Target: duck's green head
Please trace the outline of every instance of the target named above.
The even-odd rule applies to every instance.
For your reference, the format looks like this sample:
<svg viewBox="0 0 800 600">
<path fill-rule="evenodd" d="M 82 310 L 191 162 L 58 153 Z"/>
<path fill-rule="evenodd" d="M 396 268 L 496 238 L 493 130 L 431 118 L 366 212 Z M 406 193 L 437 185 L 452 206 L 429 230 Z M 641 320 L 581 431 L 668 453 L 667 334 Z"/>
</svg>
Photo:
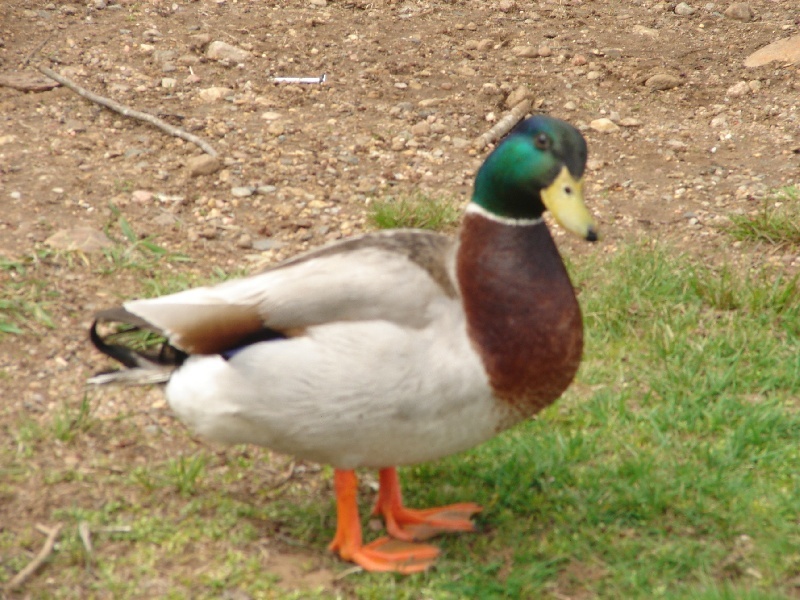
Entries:
<svg viewBox="0 0 800 600">
<path fill-rule="evenodd" d="M 595 224 L 583 201 L 583 179 L 587 158 L 587 145 L 581 133 L 569 123 L 540 114 L 524 121 L 513 130 L 487 158 L 477 173 L 472 201 L 487 211 L 501 218 L 529 220 L 538 218 L 549 209 L 557 221 L 566 229 L 590 241 L 596 241 L 598 237 Z"/>
</svg>

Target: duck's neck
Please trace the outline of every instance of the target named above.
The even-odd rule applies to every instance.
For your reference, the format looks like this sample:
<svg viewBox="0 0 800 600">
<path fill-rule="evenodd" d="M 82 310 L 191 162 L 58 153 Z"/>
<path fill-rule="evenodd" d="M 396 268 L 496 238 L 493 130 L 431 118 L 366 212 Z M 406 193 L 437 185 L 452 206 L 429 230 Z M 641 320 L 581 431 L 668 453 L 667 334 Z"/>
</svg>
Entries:
<svg viewBox="0 0 800 600">
<path fill-rule="evenodd" d="M 512 407 L 518 418 L 527 417 L 548 405 L 560 396 L 573 379 L 581 358 L 583 341 L 581 314 L 569 277 L 545 223 L 541 220 L 500 219 L 472 205 L 465 215 L 461 230 L 457 262 L 457 276 L 466 314 L 468 331 L 482 359 L 495 393 Z"/>
</svg>

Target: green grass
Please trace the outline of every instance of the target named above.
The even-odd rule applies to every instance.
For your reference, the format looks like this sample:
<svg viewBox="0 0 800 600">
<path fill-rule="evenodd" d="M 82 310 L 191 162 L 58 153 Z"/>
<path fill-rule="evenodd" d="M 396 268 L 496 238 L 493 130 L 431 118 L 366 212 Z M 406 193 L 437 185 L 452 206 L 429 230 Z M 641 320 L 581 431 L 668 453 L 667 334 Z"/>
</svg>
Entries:
<svg viewBox="0 0 800 600">
<path fill-rule="evenodd" d="M 441 231 L 454 228 L 458 223 L 462 212 L 456 201 L 451 198 L 443 197 L 432 197 L 422 193 L 373 201 L 368 207 L 368 218 L 372 225 L 380 229 L 413 228 Z"/>
<path fill-rule="evenodd" d="M 408 505 L 421 506 L 471 500 L 483 504 L 476 534 L 455 535 L 436 540 L 444 552 L 435 570 L 414 577 L 359 573 L 346 576 L 334 588 L 285 590 L 270 571 L 267 553 L 300 553 L 303 563 L 343 572 L 350 567 L 330 557 L 325 549 L 335 527 L 329 468 L 273 488 L 284 468 L 271 465 L 263 450 L 238 446 L 223 452 L 193 443 L 181 427 L 167 424 L 145 436 L 134 412 L 115 421 L 98 422 L 82 403 L 53 416 L 54 427 L 43 427 L 23 414 L 0 451 L 0 462 L 11 476 L 0 483 L 0 499 L 39 476 L 55 498 L 50 520 L 66 523 L 62 542 L 49 563 L 28 585 L 32 597 L 109 596 L 135 599 L 152 585 L 160 597 L 216 598 L 228 593 L 257 598 L 646 598 L 721 600 L 789 598 L 796 596 L 800 565 L 800 288 L 796 277 L 738 272 L 733 266 L 713 269 L 666 246 L 625 247 L 612 256 L 592 255 L 569 267 L 580 292 L 586 327 L 585 359 L 574 385 L 559 402 L 532 420 L 467 453 L 401 470 Z M 39 536 L 0 530 L 0 554 L 8 558 L 0 582 L 9 580 L 41 543 Z M 91 524 L 96 548 L 91 571 L 76 530 L 81 520 Z M 47 460 L 55 433 L 57 450 L 83 457 L 76 467 Z M 361 493 L 365 524 L 372 497 Z M 101 533 L 120 525 L 130 526 L 129 533 Z M 105 394 L 98 391 L 89 402 L 105 402 Z"/>
<path fill-rule="evenodd" d="M 49 262 L 52 253 L 42 250 L 15 260 L 0 259 L 0 275 L 2 279 L 0 286 L 0 340 L 4 334 L 21 334 L 55 328 L 51 315 L 52 305 L 59 298 L 59 292 L 54 289 L 50 281 L 38 275 L 37 268 Z"/>
<path fill-rule="evenodd" d="M 750 241 L 759 241 L 778 246 L 800 246 L 800 189 L 796 186 L 788 186 L 779 190 L 774 194 L 763 201 L 759 211 L 754 215 L 731 215 L 731 221 L 730 232 L 736 239 Z"/>
</svg>

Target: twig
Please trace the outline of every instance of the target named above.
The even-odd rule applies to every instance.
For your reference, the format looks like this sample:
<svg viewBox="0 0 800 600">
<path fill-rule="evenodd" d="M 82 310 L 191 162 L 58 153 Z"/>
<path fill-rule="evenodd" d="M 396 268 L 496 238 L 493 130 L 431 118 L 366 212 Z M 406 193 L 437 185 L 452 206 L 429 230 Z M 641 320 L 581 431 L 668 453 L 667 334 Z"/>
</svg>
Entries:
<svg viewBox="0 0 800 600">
<path fill-rule="evenodd" d="M 217 151 L 204 140 L 180 128 L 173 126 L 150 114 L 136 110 L 89 91 L 78 85 L 68 78 L 63 76 L 48 68 L 39 66 L 38 68 L 41 73 L 69 88 L 85 98 L 127 117 L 147 122 L 162 130 L 170 135 L 183 139 L 198 146 L 205 152 L 213 157 L 218 157 Z"/>
<path fill-rule="evenodd" d="M 37 524 L 37 529 L 42 532 L 47 531 L 47 538 L 41 550 L 33 560 L 9 582 L 7 589 L 12 591 L 20 588 L 25 582 L 48 558 L 52 552 L 58 535 L 63 527 L 60 523 L 51 528 L 46 528 Z"/>
<path fill-rule="evenodd" d="M 80 521 L 78 528 L 79 535 L 82 542 L 87 553 L 90 557 L 93 553 L 93 548 L 91 540 L 91 531 L 89 525 L 86 521 Z"/>
<path fill-rule="evenodd" d="M 48 42 L 52 38 L 52 34 L 50 34 L 30 52 L 21 65 L 21 68 L 24 69 L 28 65 L 31 60 Z"/>
<path fill-rule="evenodd" d="M 506 135 L 519 121 L 523 119 L 530 109 L 531 103 L 529 99 L 524 99 L 514 106 L 509 113 L 508 113 L 489 130 L 476 139 L 474 144 L 477 149 L 481 150 L 491 143 L 496 141 Z"/>
</svg>

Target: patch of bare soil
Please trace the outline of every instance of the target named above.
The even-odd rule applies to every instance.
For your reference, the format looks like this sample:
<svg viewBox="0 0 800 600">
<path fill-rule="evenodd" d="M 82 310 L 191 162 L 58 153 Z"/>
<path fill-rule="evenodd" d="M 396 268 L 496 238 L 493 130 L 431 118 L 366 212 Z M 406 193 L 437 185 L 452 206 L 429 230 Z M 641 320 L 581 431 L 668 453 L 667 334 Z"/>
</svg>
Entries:
<svg viewBox="0 0 800 600">
<path fill-rule="evenodd" d="M 201 0 L 50 2 L 43 0 L 5 0 L 0 8 L 0 120 L 0 257 L 7 265 L 41 253 L 24 275 L 11 267 L 0 272 L 6 291 L 34 276 L 55 328 L 49 329 L 34 320 L 19 334 L 0 337 L 1 428 L 7 441 L 22 414 L 37 424 L 49 424 L 64 403 L 77 407 L 84 395 L 84 379 L 107 364 L 86 342 L 86 329 L 93 311 L 128 297 L 154 292 L 151 270 L 119 268 L 110 276 L 101 272 L 106 260 L 100 252 L 42 254 L 53 234 L 77 228 L 98 232 L 119 220 L 112 203 L 137 235 L 150 237 L 168 252 L 188 255 L 193 263 L 168 263 L 174 272 L 208 277 L 216 266 L 229 271 L 271 261 L 365 229 L 365 208 L 370 199 L 422 190 L 466 199 L 475 170 L 488 150 L 477 151 L 471 143 L 507 112 L 507 96 L 524 86 L 536 109 L 577 123 L 589 141 L 588 202 L 598 217 L 605 240 L 599 250 L 612 253 L 619 243 L 653 238 L 670 240 L 713 261 L 768 262 L 791 271 L 800 268 L 800 257 L 787 251 L 756 255 L 719 231 L 730 215 L 756 211 L 768 190 L 800 181 L 800 65 L 779 61 L 748 69 L 743 61 L 762 46 L 797 33 L 800 14 L 795 0 L 751 0 L 751 13 L 726 13 L 729 2 L 692 2 L 688 13 L 674 2 L 598 0 L 521 1 Z M 33 552 L 41 541 L 25 532 L 67 507 L 102 505 L 113 491 L 57 476 L 97 457 L 123 470 L 191 444 L 171 418 L 157 391 L 89 393 L 105 426 L 69 446 L 34 444 L 25 465 L 40 473 L 0 498 L 0 534 L 18 538 L 22 547 Z M 220 153 L 221 169 L 206 175 L 191 173 L 190 159 L 203 153 L 194 145 L 91 103 L 62 86 L 47 90 L 34 65 L 49 66 L 88 89 L 139 110 L 145 110 L 208 141 Z M 281 558 L 271 548 L 264 567 L 294 582 L 315 571 L 302 567 L 297 576 L 291 552 Z M 238 47 L 242 55 L 219 60 L 208 56 L 211 41 Z M 325 73 L 325 84 L 275 83 L 275 76 L 315 77 Z M 562 238 L 567 253 L 587 251 Z M 325 572 L 312 584 L 334 585 Z M 113 419 L 119 414 L 133 414 L 123 425 Z M 165 436 L 148 436 L 151 431 L 176 432 Z"/>
</svg>

